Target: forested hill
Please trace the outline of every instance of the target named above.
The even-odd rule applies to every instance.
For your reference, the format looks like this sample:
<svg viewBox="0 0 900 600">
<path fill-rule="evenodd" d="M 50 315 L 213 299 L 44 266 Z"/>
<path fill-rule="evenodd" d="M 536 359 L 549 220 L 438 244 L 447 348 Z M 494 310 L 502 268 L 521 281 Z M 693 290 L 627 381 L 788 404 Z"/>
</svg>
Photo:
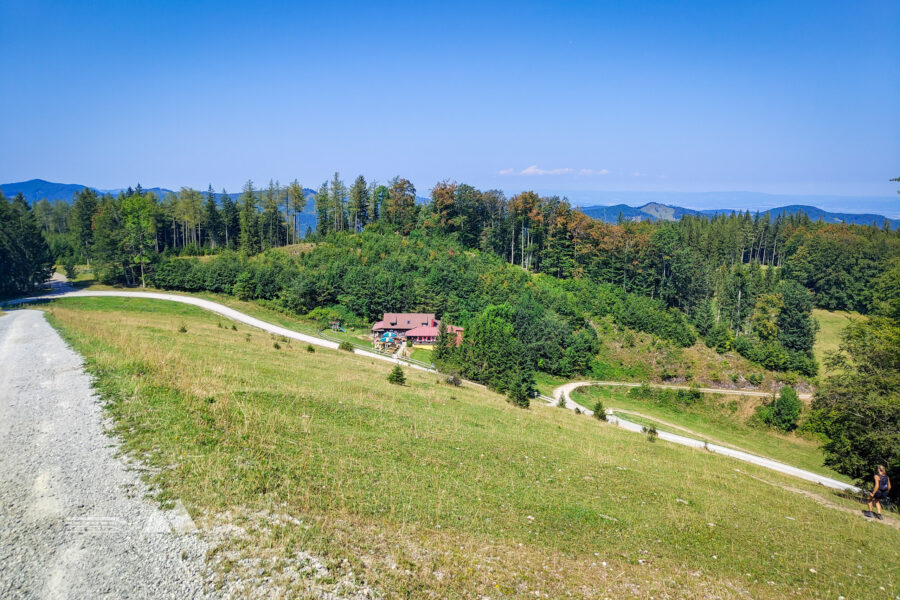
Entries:
<svg viewBox="0 0 900 600">
<path fill-rule="evenodd" d="M 702 215 L 711 216 L 744 212 L 768 214 L 772 217 L 804 213 L 811 221 L 821 221 L 827 223 L 839 223 L 882 226 L 886 220 L 891 229 L 896 229 L 900 223 L 899 219 L 890 219 L 880 214 L 868 213 L 859 214 L 830 212 L 817 207 L 803 204 L 795 204 L 767 209 L 757 209 L 751 201 L 742 208 L 722 208 L 698 210 L 657 202 L 649 202 L 639 206 L 633 206 L 623 203 L 607 206 L 585 206 L 581 209 L 586 215 L 607 223 L 616 223 L 621 219 L 627 221 L 668 221 L 679 220 L 685 215 Z M 65 184 L 36 179 L 21 182 L 0 184 L 0 190 L 9 199 L 20 193 L 29 204 L 42 200 L 71 202 L 76 193 L 87 187 L 101 195 L 108 194 L 115 196 L 123 192 L 127 195 L 131 188 L 105 189 L 76 184 Z M 312 200 L 316 190 L 304 188 L 307 199 L 307 210 L 298 215 L 302 232 L 308 227 L 316 228 Z M 167 195 L 178 193 L 165 188 L 153 187 L 142 191 L 152 191 L 161 199 Z M 428 198 L 417 196 L 416 203 L 422 205 L 429 203 Z M 232 201 L 238 201 L 240 192 L 228 193 Z M 217 192 L 213 194 L 220 203 L 224 194 Z"/>
<path fill-rule="evenodd" d="M 681 219 L 684 215 L 700 215 L 713 216 L 723 214 L 743 213 L 750 209 L 736 209 L 726 208 L 703 210 L 696 210 L 652 202 L 644 205 L 635 207 L 624 204 L 608 206 L 589 206 L 581 209 L 588 216 L 609 223 L 617 223 L 620 219 L 626 221 L 672 221 Z M 804 214 L 813 222 L 821 221 L 825 223 L 841 223 L 859 225 L 875 225 L 882 228 L 886 220 L 892 230 L 900 226 L 900 220 L 888 218 L 882 215 L 867 213 L 834 213 L 813 206 L 803 205 L 789 205 L 781 207 L 758 211 L 750 210 L 751 214 L 767 214 L 774 218 L 778 216 Z"/>
</svg>

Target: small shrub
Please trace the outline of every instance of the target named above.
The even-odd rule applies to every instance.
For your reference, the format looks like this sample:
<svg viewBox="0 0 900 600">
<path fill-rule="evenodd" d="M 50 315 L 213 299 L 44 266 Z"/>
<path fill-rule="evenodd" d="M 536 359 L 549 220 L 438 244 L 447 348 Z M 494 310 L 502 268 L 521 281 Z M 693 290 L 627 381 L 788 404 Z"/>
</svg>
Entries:
<svg viewBox="0 0 900 600">
<path fill-rule="evenodd" d="M 730 376 L 731 381 L 735 384 L 739 383 L 740 377 L 738 373 L 731 373 Z"/>
<path fill-rule="evenodd" d="M 798 375 L 794 372 L 786 372 L 779 375 L 778 379 L 783 383 L 788 386 L 792 386 L 796 384 L 798 380 Z"/>
<path fill-rule="evenodd" d="M 237 329 L 236 324 L 232 323 L 231 328 L 232 330 L 236 331 Z"/>
<path fill-rule="evenodd" d="M 186 325 L 183 323 L 181 324 L 180 325 L 178 331 L 181 333 L 186 333 L 187 331 Z"/>
<path fill-rule="evenodd" d="M 277 341 L 273 343 L 273 348 L 277 350 L 281 348 L 280 344 Z"/>
<path fill-rule="evenodd" d="M 461 380 L 457 373 L 451 373 L 446 376 L 445 381 L 448 384 L 457 387 L 461 385 Z"/>
<path fill-rule="evenodd" d="M 602 401 L 598 400 L 594 407 L 594 417 L 599 420 L 606 421 L 607 417 L 604 406 L 603 407 Z"/>
<path fill-rule="evenodd" d="M 781 389 L 779 396 L 771 404 L 758 407 L 756 416 L 764 423 L 770 426 L 775 427 L 783 431 L 791 431 L 797 427 L 802 408 L 802 404 L 793 388 L 786 386 Z"/>
<path fill-rule="evenodd" d="M 649 427 L 645 426 L 642 426 L 642 432 L 647 434 L 647 438 L 649 442 L 654 442 L 658 436 L 658 432 L 654 425 L 650 425 Z"/>
<path fill-rule="evenodd" d="M 576 407 L 574 410 L 575 414 L 582 414 L 582 412 L 579 407 Z"/>
<path fill-rule="evenodd" d="M 756 386 L 760 385 L 763 381 L 764 377 L 761 373 L 753 373 L 748 376 L 748 380 L 750 384 Z"/>
<path fill-rule="evenodd" d="M 674 379 L 677 375 L 677 373 L 669 368 L 668 364 L 663 369 L 660 375 L 662 380 L 666 381 Z"/>
<path fill-rule="evenodd" d="M 718 371 L 712 371 L 710 374 L 710 380 L 713 382 L 719 382 L 721 381 L 721 377 Z"/>
<path fill-rule="evenodd" d="M 406 381 L 405 375 L 400 365 L 395 365 L 394 367 L 387 377 L 387 381 L 392 384 L 399 385 L 405 385 Z"/>
<path fill-rule="evenodd" d="M 309 353 L 313 353 L 315 352 L 315 348 L 313 345 L 309 344 L 306 347 L 306 351 Z"/>
<path fill-rule="evenodd" d="M 217 327 L 219 328 L 223 328 L 223 326 L 221 322 L 222 321 L 217 321 Z"/>
<path fill-rule="evenodd" d="M 250 342 L 252 338 L 251 339 L 251 334 L 247 333 L 246 335 L 245 333 L 245 340 L 246 342 Z"/>
<path fill-rule="evenodd" d="M 556 406 L 561 408 L 565 408 L 566 404 L 566 400 L 564 395 L 561 395 L 559 399 L 557 401 Z"/>
<path fill-rule="evenodd" d="M 341 341 L 338 347 L 341 350 L 352 352 L 353 352 L 353 348 L 352 344 L 348 341 L 346 340 L 342 340 L 344 341 Z"/>
</svg>

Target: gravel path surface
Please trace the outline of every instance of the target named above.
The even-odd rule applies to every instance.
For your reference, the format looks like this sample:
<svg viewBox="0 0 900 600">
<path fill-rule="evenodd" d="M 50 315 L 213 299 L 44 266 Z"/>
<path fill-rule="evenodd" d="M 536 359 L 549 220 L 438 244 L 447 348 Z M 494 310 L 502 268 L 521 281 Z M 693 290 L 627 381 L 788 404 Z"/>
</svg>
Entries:
<svg viewBox="0 0 900 600">
<path fill-rule="evenodd" d="M 174 534 L 171 526 L 179 523 L 173 511 L 162 511 L 144 497 L 148 491 L 136 472 L 117 456 L 117 442 L 106 434 L 101 406 L 92 391 L 90 378 L 81 370 L 82 359 L 65 344 L 40 311 L 17 310 L 0 317 L 0 598 L 7 600 L 40 598 L 53 599 L 183 599 L 204 598 L 205 544 L 195 536 Z"/>
<path fill-rule="evenodd" d="M 736 459 L 819 484 L 834 489 L 856 492 L 861 491 L 857 487 L 840 481 L 769 459 L 738 450 L 680 435 L 661 431 L 658 435 L 659 439 L 696 448 L 702 448 L 715 453 L 729 456 Z M 549 399 L 549 404 L 555 404 L 563 399 L 566 407 L 573 410 L 577 408 L 585 414 L 592 415 L 592 411 L 571 400 L 570 394 L 575 388 L 596 385 L 608 385 L 612 382 L 595 382 L 586 381 L 567 383 L 555 389 L 553 399 Z M 615 416 L 609 416 L 608 421 L 624 429 L 642 434 L 642 426 Z"/>
</svg>

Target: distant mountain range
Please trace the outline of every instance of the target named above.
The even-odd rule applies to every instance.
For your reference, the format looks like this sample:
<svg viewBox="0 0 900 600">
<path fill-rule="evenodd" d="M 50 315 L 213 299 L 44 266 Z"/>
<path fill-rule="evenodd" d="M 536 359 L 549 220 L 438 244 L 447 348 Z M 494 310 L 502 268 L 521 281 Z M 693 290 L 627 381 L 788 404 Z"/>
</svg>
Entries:
<svg viewBox="0 0 900 600">
<path fill-rule="evenodd" d="M 620 216 L 628 221 L 648 220 L 652 221 L 667 220 L 677 220 L 687 214 L 715 215 L 735 212 L 768 213 L 773 217 L 783 214 L 795 214 L 804 212 L 814 221 L 868 225 L 877 224 L 880 228 L 886 219 L 893 230 L 900 225 L 900 219 L 889 219 L 881 214 L 832 212 L 804 204 L 794 204 L 775 207 L 765 206 L 774 198 L 789 200 L 791 196 L 774 196 L 745 192 L 728 193 L 701 193 L 695 195 L 706 203 L 714 196 L 721 201 L 743 206 L 743 208 L 719 208 L 698 210 L 652 201 L 639 206 L 625 204 L 585 206 L 581 210 L 590 217 L 610 223 L 616 223 Z M 0 184 L 0 190 L 9 198 L 21 192 L 28 202 L 33 202 L 42 199 L 71 201 L 74 194 L 89 186 L 51 182 L 39 179 L 14 183 Z M 314 202 L 308 202 L 305 210 L 299 218 L 302 225 L 315 227 Z M 158 187 L 145 189 L 153 192 L 161 198 L 175 191 Z M 118 194 L 126 188 L 105 189 L 91 188 L 102 194 Z M 690 201 L 692 195 L 687 193 L 667 194 L 682 201 Z M 309 200 L 315 193 L 313 189 L 303 188 Z M 632 200 L 651 194 L 634 192 Z M 422 204 L 429 202 L 427 198 L 417 196 L 417 203 Z M 237 199 L 241 192 L 228 194 L 233 199 Z M 619 197 L 629 193 L 616 192 Z M 835 197 L 827 197 L 833 203 Z M 658 196 L 665 193 L 652 193 Z M 222 194 L 216 193 L 218 199 Z"/>
<path fill-rule="evenodd" d="M 881 228 L 886 220 L 892 229 L 900 225 L 900 220 L 892 220 L 876 214 L 836 213 L 826 211 L 816 207 L 803 205 L 792 205 L 759 210 L 722 208 L 718 209 L 697 210 L 651 202 L 639 207 L 634 207 L 624 204 L 609 206 L 595 206 L 583 207 L 582 212 L 591 217 L 609 223 L 615 223 L 621 218 L 627 221 L 671 221 L 678 220 L 685 215 L 703 215 L 710 216 L 740 212 L 750 210 L 751 214 L 757 213 L 762 214 L 768 213 L 772 218 L 785 214 L 806 213 L 810 220 L 831 223 L 843 223 L 861 225 L 870 225 L 874 223 Z"/>
</svg>

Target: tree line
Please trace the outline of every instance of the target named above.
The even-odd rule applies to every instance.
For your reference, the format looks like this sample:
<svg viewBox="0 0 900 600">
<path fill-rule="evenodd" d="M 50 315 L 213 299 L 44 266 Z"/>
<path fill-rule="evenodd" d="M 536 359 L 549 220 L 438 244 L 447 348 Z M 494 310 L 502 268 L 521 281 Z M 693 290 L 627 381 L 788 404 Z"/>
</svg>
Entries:
<svg viewBox="0 0 900 600">
<path fill-rule="evenodd" d="M 654 333 L 679 345 L 690 345 L 698 336 L 720 351 L 734 350 L 769 369 L 815 374 L 817 367 L 811 355 L 816 326 L 810 311 L 815 306 L 870 311 L 873 300 L 871 284 L 900 252 L 898 233 L 875 227 L 815 224 L 802 214 L 771 217 L 747 212 L 710 217 L 689 215 L 676 222 L 623 222 L 611 225 L 590 218 L 563 199 L 527 191 L 508 198 L 498 190 L 481 191 L 469 185 L 443 181 L 432 187 L 430 203 L 418 205 L 413 184 L 398 176 L 382 186 L 359 175 L 348 188 L 337 172 L 310 197 L 296 180 L 284 187 L 274 181 L 259 191 L 248 181 L 237 199 L 210 189 L 204 194 L 187 187 L 160 200 L 138 187 L 116 196 L 99 197 L 89 188 L 79 193 L 67 211 L 60 204 L 38 203 L 34 211 L 56 255 L 67 253 L 89 264 L 102 282 L 144 285 L 147 273 L 157 269 L 160 257 L 237 250 L 247 257 L 303 239 L 317 242 L 371 230 L 410 239 L 442 238 L 457 244 L 460 251 L 488 254 L 527 273 L 551 277 L 578 288 L 585 281 L 592 285 L 583 302 L 594 305 L 590 314 L 616 312 L 623 325 Z M 374 294 L 320 292 L 300 303 L 307 310 L 327 304 L 349 306 L 353 315 L 373 317 L 372 304 L 383 310 L 402 310 L 402 302 L 395 298 L 388 304 L 364 299 Z M 310 200 L 315 204 L 316 227 L 300 234 L 297 217 Z M 376 269 L 371 261 L 349 280 L 375 285 Z M 595 304 L 614 295 L 616 307 L 629 306 L 629 312 Z M 442 307 L 424 302 L 423 309 L 440 311 Z M 413 290 L 415 278 L 404 285 Z M 458 315 L 467 321 L 473 314 Z"/>
<path fill-rule="evenodd" d="M 53 260 L 51 251 L 43 236 L 35 215 L 21 194 L 17 194 L 10 203 L 0 190 L 0 296 L 7 296 L 30 291 L 47 279 L 52 272 Z"/>
</svg>

